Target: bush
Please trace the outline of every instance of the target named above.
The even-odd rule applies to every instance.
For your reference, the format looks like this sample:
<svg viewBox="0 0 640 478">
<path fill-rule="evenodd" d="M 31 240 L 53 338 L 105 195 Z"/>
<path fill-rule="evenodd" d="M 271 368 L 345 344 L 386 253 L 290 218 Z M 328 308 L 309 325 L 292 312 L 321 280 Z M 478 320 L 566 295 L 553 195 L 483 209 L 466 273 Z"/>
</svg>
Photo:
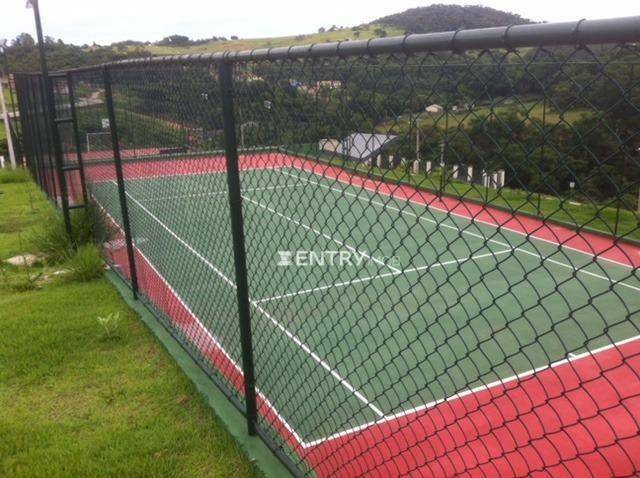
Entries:
<svg viewBox="0 0 640 478">
<path fill-rule="evenodd" d="M 31 238 L 32 247 L 39 252 L 43 253 L 47 258 L 47 262 L 54 264 L 62 262 L 72 255 L 74 249 L 72 240 L 67 234 L 62 216 L 57 212 L 50 214 L 42 226 L 36 230 Z"/>
<path fill-rule="evenodd" d="M 0 170 L 0 184 L 15 183 L 22 183 L 27 182 L 31 180 L 29 173 L 25 169 L 21 168 L 13 169 L 5 168 Z"/>
<path fill-rule="evenodd" d="M 73 240 L 75 247 L 90 243 L 101 244 L 110 240 L 112 236 L 112 232 L 108 225 L 107 219 L 102 211 L 93 203 L 89 203 L 88 208 L 77 210 L 71 214 L 73 236 Z"/>
<path fill-rule="evenodd" d="M 87 208 L 74 211 L 71 216 L 72 230 L 72 237 L 68 236 L 62 215 L 58 212 L 52 214 L 42 227 L 34 234 L 31 241 L 34 248 L 47 256 L 47 261 L 51 264 L 61 263 L 74 255 L 75 251 L 82 246 L 90 244 L 102 244 L 110 239 L 111 233 L 103 214 L 94 204 L 89 204 Z"/>
<path fill-rule="evenodd" d="M 34 290 L 38 288 L 40 279 L 42 276 L 42 271 L 28 267 L 16 267 L 6 265 L 0 262 L 0 289 L 16 292 L 24 292 Z"/>
<path fill-rule="evenodd" d="M 69 274 L 64 277 L 72 281 L 87 282 L 102 276 L 104 269 L 104 264 L 97 246 L 93 244 L 86 244 L 77 248 L 74 254 L 69 259 L 68 264 Z"/>
</svg>

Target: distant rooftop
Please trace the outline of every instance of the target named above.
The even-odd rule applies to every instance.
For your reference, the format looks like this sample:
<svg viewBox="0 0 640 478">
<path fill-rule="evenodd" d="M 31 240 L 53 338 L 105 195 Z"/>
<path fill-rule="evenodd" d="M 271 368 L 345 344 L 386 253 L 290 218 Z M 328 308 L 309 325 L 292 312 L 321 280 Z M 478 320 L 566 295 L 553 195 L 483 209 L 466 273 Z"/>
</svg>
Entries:
<svg viewBox="0 0 640 478">
<path fill-rule="evenodd" d="M 359 133 L 353 133 L 342 140 L 340 145 L 336 148 L 336 152 L 346 156 L 360 161 L 364 161 L 380 152 L 383 148 L 387 146 L 398 137 L 394 135 Z"/>
</svg>

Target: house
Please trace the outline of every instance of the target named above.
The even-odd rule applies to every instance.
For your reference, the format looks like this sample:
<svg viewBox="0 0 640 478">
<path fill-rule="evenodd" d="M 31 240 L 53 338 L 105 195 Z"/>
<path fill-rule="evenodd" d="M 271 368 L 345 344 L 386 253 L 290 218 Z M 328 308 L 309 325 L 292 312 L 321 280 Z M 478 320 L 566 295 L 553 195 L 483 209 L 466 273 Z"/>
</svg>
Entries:
<svg viewBox="0 0 640 478">
<path fill-rule="evenodd" d="M 391 144 L 398 137 L 393 135 L 360 133 L 353 133 L 341 140 L 331 139 L 326 139 L 320 140 L 319 147 L 325 151 L 343 155 L 341 156 L 361 162 L 365 162 L 370 158 L 378 154 L 385 148 Z"/>
</svg>

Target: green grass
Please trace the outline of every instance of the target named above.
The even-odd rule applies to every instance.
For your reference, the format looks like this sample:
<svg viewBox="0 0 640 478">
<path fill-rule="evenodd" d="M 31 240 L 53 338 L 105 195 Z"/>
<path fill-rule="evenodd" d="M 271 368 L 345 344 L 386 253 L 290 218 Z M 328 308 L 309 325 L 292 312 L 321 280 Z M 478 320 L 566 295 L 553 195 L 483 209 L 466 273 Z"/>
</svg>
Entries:
<svg viewBox="0 0 640 478">
<path fill-rule="evenodd" d="M 253 476 L 255 472 L 229 433 L 223 428 L 187 379 L 134 313 L 127 307 L 110 282 L 103 278 L 87 282 L 69 282 L 52 279 L 52 269 L 38 267 L 33 272 L 44 272 L 37 290 L 17 293 L 0 287 L 0 436 L 0 476 Z M 31 183 L 0 183 L 0 260 L 25 250 L 25 236 L 49 216 L 51 205 Z M 110 316 L 120 318 L 109 333 L 97 318 Z"/>
<path fill-rule="evenodd" d="M 11 109 L 12 99 L 11 93 L 10 93 L 9 89 L 5 83 L 3 86 L 3 91 L 7 108 L 9 110 Z M 14 93 L 13 97 L 13 101 L 17 104 L 17 99 L 15 93 Z"/>
<path fill-rule="evenodd" d="M 10 93 L 6 85 L 3 89 L 5 100 L 6 106 L 8 111 L 11 111 L 11 97 Z M 0 110 L 0 141 L 6 139 L 6 135 L 4 123 L 2 116 L 1 107 Z M 15 101 L 17 102 L 17 98 Z"/>
<path fill-rule="evenodd" d="M 627 239 L 640 241 L 640 215 L 635 211 L 620 209 L 619 214 L 615 207 L 609 207 L 580 202 L 577 198 L 570 200 L 544 194 L 540 196 L 540 210 L 538 210 L 537 194 L 518 189 L 504 188 L 498 190 L 475 184 L 471 185 L 465 182 L 449 179 L 444 188 L 444 193 L 451 196 L 482 202 L 512 211 L 516 211 L 567 224 L 572 227 L 582 227 L 606 234 L 617 231 L 618 235 Z M 309 149 L 295 150 L 294 154 L 307 154 L 314 159 L 363 175 L 389 182 L 407 184 L 435 193 L 440 190 L 441 174 L 438 168 L 430 174 L 421 173 L 415 174 L 399 167 L 394 170 L 382 169 L 322 154 L 318 155 L 313 146 Z"/>
<path fill-rule="evenodd" d="M 150 45 L 145 47 L 154 55 L 190 54 L 201 53 L 212 53 L 220 51 L 236 51 L 260 48 L 280 47 L 299 44 L 305 44 L 331 42 L 345 40 L 369 39 L 377 36 L 374 30 L 381 27 L 387 32 L 387 36 L 393 36 L 405 34 L 403 30 L 385 25 L 365 25 L 360 32 L 360 36 L 356 37 L 355 32 L 348 28 L 338 29 L 334 31 L 268 38 L 242 39 L 236 40 L 209 42 L 199 45 L 180 47 Z"/>
<path fill-rule="evenodd" d="M 501 104 L 493 107 L 482 105 L 475 108 L 473 112 L 467 111 L 450 112 L 448 121 L 450 128 L 467 127 L 475 119 L 487 118 L 493 110 L 493 114 L 519 113 L 524 121 L 525 115 L 530 120 L 536 120 L 541 123 L 544 115 L 547 126 L 562 123 L 572 124 L 586 115 L 595 113 L 591 110 L 578 108 L 560 113 L 547 108 L 546 112 L 543 116 L 543 105 L 541 101 L 523 101 L 522 104 Z M 403 114 L 396 118 L 385 121 L 376 126 L 376 131 L 380 133 L 404 134 L 408 132 L 410 122 L 415 123 L 416 115 Z M 429 134 L 434 126 L 441 129 L 445 128 L 445 114 L 430 114 L 425 112 L 419 115 L 419 127 L 423 133 Z"/>
</svg>

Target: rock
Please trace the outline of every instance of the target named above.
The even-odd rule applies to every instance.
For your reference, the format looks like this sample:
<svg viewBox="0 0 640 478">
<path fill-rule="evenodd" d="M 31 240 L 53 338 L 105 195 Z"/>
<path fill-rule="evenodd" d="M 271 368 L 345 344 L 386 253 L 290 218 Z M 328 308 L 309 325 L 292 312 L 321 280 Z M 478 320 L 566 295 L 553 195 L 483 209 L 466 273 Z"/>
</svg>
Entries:
<svg viewBox="0 0 640 478">
<path fill-rule="evenodd" d="M 28 254 L 22 254 L 10 258 L 4 261 L 14 266 L 21 267 L 30 267 L 43 258 L 42 255 Z"/>
</svg>

